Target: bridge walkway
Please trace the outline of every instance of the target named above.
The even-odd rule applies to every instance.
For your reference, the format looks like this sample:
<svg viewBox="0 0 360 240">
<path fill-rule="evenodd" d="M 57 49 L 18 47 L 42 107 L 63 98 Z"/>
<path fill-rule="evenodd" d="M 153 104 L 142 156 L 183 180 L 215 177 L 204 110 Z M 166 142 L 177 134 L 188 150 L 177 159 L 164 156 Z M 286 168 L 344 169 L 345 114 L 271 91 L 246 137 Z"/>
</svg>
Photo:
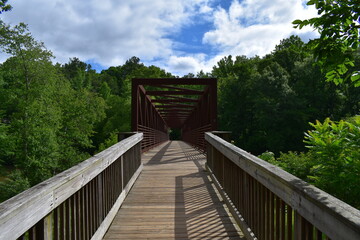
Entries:
<svg viewBox="0 0 360 240">
<path fill-rule="evenodd" d="M 204 167 L 205 156 L 184 142 L 178 141 L 169 141 L 143 154 L 142 159 L 144 166 L 143 170 L 117 214 L 104 239 L 244 239 L 241 231 L 236 224 L 211 181 Z"/>
</svg>

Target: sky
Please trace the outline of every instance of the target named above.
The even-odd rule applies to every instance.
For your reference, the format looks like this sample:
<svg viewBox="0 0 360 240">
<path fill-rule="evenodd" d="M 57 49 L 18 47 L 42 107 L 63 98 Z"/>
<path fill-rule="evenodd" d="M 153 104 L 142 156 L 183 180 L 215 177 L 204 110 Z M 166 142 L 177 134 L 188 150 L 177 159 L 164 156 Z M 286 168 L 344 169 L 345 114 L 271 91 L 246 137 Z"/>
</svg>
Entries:
<svg viewBox="0 0 360 240">
<path fill-rule="evenodd" d="M 30 31 L 36 40 L 44 42 L 47 49 L 51 50 L 56 58 L 53 62 L 67 63 L 70 58 L 76 57 L 89 64 L 98 71 L 109 67 L 122 65 L 133 56 L 140 58 L 141 62 L 148 66 L 155 65 L 175 75 L 182 76 L 189 73 L 210 72 L 213 66 L 222 58 L 229 55 L 235 56 L 242 55 L 249 57 L 257 55 L 261 57 L 271 52 L 280 41 L 294 34 L 300 36 L 305 42 L 319 35 L 310 28 L 294 29 L 291 22 L 296 19 L 306 19 L 316 16 L 317 12 L 313 6 L 306 6 L 306 0 L 197 0 L 89 0 L 18 0 L 14 1 L 10 0 L 13 10 L 0 15 L 1 19 L 7 24 L 15 25 L 21 22 L 28 24 Z M 0 52 L 0 62 L 5 61 L 8 56 Z"/>
</svg>

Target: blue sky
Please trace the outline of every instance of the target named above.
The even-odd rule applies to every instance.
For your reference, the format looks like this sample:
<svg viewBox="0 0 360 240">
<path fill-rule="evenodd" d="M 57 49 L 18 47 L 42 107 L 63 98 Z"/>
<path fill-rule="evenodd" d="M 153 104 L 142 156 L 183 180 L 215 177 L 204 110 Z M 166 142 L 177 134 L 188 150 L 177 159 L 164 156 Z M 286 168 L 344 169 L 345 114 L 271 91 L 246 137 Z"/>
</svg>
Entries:
<svg viewBox="0 0 360 240">
<path fill-rule="evenodd" d="M 272 51 L 281 40 L 293 34 L 300 35 L 305 41 L 318 35 L 312 29 L 306 28 L 299 30 L 293 28 L 291 22 L 296 19 L 304 19 L 316 16 L 316 10 L 305 6 L 306 1 L 300 0 L 184 0 L 101 0 L 74 0 L 70 1 L 62 0 L 51 1 L 47 0 L 19 0 L 10 2 L 13 6 L 13 11 L 0 15 L 1 19 L 9 24 L 27 23 L 31 32 L 36 39 L 44 42 L 46 47 L 56 56 L 55 62 L 66 63 L 71 57 L 77 57 L 81 60 L 90 64 L 98 70 L 112 66 L 123 65 L 125 61 L 133 56 L 138 56 L 145 65 L 156 65 L 176 75 L 182 76 L 188 73 L 196 73 L 201 70 L 208 72 L 223 57 L 229 55 L 263 56 Z M 0 61 L 4 61 L 8 57 L 0 53 Z"/>
</svg>

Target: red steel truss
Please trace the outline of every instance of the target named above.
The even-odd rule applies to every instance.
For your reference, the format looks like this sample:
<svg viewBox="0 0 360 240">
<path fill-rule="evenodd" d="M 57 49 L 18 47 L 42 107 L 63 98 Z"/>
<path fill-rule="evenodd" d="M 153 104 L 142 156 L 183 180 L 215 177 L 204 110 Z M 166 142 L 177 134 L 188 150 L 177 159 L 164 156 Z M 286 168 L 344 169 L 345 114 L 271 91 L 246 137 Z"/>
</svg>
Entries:
<svg viewBox="0 0 360 240">
<path fill-rule="evenodd" d="M 181 129 L 181 135 L 183 140 L 203 150 L 205 149 L 204 132 L 217 130 L 217 80 L 214 78 L 152 78 L 143 79 L 132 79 L 132 131 L 139 131 L 144 133 L 144 139 L 142 145 L 143 152 L 169 139 L 169 130 L 172 128 Z M 201 86 L 193 89 L 189 86 Z"/>
</svg>

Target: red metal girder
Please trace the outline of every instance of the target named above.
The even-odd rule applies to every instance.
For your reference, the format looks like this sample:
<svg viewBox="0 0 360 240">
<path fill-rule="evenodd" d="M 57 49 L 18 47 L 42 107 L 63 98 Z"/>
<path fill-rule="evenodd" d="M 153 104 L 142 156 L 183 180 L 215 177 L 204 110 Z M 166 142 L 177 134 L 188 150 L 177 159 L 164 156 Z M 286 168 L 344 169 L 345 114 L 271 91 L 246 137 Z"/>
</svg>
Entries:
<svg viewBox="0 0 360 240">
<path fill-rule="evenodd" d="M 206 131 L 216 130 L 217 124 L 217 82 L 215 78 L 207 79 L 196 79 L 194 78 L 180 79 L 171 78 L 173 79 L 133 79 L 133 99 L 135 99 L 132 104 L 133 108 L 133 117 L 132 126 L 136 120 L 137 124 L 144 124 L 151 129 L 157 129 L 167 132 L 168 127 L 181 128 L 183 139 L 204 149 L 204 138 L 203 133 Z M 203 90 L 199 90 L 189 89 L 179 85 L 202 85 L 207 87 Z M 153 86 L 161 91 L 156 91 L 152 90 L 146 91 L 144 86 Z M 151 98 L 150 96 L 161 96 L 160 99 Z M 191 97 L 184 97 L 185 95 Z"/>
<path fill-rule="evenodd" d="M 186 120 L 187 117 L 185 116 L 165 116 L 164 118 L 168 120 L 179 119 L 177 120 L 182 120 L 182 121 Z"/>
<path fill-rule="evenodd" d="M 177 119 L 186 120 L 187 118 L 187 116 L 175 115 L 167 115 L 163 117 L 168 120 L 169 119 Z"/>
<path fill-rule="evenodd" d="M 168 120 L 177 119 L 184 121 L 186 119 L 185 115 L 184 117 L 179 116 L 181 117 L 177 116 L 165 116 L 164 118 Z"/>
<path fill-rule="evenodd" d="M 158 110 L 162 109 L 173 108 L 180 108 L 193 109 L 194 107 L 194 105 L 177 104 L 176 104 L 172 104 L 174 105 L 154 105 Z"/>
<path fill-rule="evenodd" d="M 166 85 L 160 85 L 156 87 L 165 88 L 177 90 L 184 90 L 197 91 L 202 92 L 201 90 L 187 89 L 188 88 L 177 87 Z"/>
<path fill-rule="evenodd" d="M 175 96 L 169 95 L 165 95 L 161 97 L 165 97 L 171 99 L 188 100 L 197 100 L 198 102 L 198 98 L 188 98 Z"/>
<path fill-rule="evenodd" d="M 172 95 L 202 95 L 203 93 L 202 91 L 188 90 L 183 90 L 179 91 L 146 91 L 146 94 L 149 96 L 155 96 Z"/>
<path fill-rule="evenodd" d="M 165 119 L 163 120 L 168 121 L 170 119 L 180 119 L 184 121 L 189 117 L 185 115 L 181 116 L 183 115 L 166 115 L 162 117 Z"/>
<path fill-rule="evenodd" d="M 187 112 L 192 112 L 192 110 L 184 109 L 172 108 L 174 109 L 163 109 L 157 110 L 161 113 L 166 112 L 185 112 L 189 113 Z"/>
<path fill-rule="evenodd" d="M 198 90 L 187 88 L 177 87 L 165 85 L 160 85 L 155 87 L 164 88 L 171 89 L 175 90 L 186 91 L 194 92 L 196 94 L 198 93 L 201 94 L 204 92 L 202 90 Z"/>
<path fill-rule="evenodd" d="M 205 85 L 210 85 L 214 83 L 215 82 L 216 84 L 216 78 L 149 78 L 143 79 L 145 78 L 136 78 L 132 81 L 135 82 L 139 85 L 147 85 L 151 86 L 158 85 Z"/>
<path fill-rule="evenodd" d="M 187 112 L 165 112 L 160 114 L 163 116 L 187 116 L 191 115 Z"/>
<path fill-rule="evenodd" d="M 199 101 L 197 100 L 191 99 L 187 99 L 183 98 L 185 99 L 153 99 L 152 102 L 155 103 L 180 103 L 189 102 L 196 103 Z"/>
<path fill-rule="evenodd" d="M 169 117 L 187 117 L 190 115 L 187 113 L 180 113 L 171 112 L 167 113 L 163 113 L 162 116 Z"/>
</svg>

